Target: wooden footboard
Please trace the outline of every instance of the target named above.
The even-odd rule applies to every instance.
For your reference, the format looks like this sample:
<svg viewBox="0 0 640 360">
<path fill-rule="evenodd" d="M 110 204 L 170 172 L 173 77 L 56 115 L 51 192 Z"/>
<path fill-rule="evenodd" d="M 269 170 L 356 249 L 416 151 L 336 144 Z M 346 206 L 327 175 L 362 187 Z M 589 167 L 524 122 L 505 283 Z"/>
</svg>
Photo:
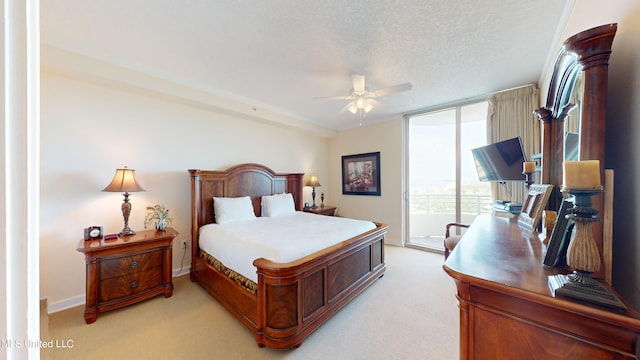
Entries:
<svg viewBox="0 0 640 360">
<path fill-rule="evenodd" d="M 378 224 L 377 228 L 361 236 L 288 264 L 277 264 L 265 259 L 259 259 L 254 262 L 258 270 L 258 325 L 256 331 L 256 340 L 259 346 L 267 346 L 273 348 L 286 348 L 300 345 L 301 341 L 331 316 L 383 274 L 385 270 L 384 255 L 384 239 L 387 229 L 386 225 Z"/>
</svg>

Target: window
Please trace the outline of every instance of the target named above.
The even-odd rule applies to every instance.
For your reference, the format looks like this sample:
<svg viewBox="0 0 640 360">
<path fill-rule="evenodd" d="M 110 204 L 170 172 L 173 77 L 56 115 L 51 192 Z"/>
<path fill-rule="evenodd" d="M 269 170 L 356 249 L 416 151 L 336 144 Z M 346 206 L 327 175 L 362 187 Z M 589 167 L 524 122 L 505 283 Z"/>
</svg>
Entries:
<svg viewBox="0 0 640 360">
<path fill-rule="evenodd" d="M 471 104 L 466 104 L 445 109 L 405 116 L 407 173 L 406 177 L 407 200 L 406 218 L 407 233 L 406 244 L 443 252 L 443 241 L 446 224 L 452 222 L 471 223 L 478 214 L 491 212 L 491 189 L 489 183 L 479 181 L 471 150 L 487 144 L 486 122 L 488 103 L 484 101 Z"/>
</svg>

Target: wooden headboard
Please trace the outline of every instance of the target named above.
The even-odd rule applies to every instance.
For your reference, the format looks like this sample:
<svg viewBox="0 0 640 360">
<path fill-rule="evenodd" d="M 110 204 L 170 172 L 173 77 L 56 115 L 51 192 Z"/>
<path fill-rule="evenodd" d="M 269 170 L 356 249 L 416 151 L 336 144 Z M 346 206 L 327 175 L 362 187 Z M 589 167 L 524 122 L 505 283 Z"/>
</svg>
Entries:
<svg viewBox="0 0 640 360">
<path fill-rule="evenodd" d="M 213 197 L 232 197 L 251 196 L 255 216 L 261 216 L 261 196 L 270 195 L 281 193 L 291 193 L 294 199 L 296 210 L 302 210 L 302 191 L 303 187 L 302 180 L 304 173 L 277 174 L 268 167 L 257 164 L 248 163 L 235 166 L 223 171 L 216 171 L 193 169 L 188 170 L 191 178 L 192 244 L 197 244 L 198 231 L 201 226 L 215 222 L 213 203 Z"/>
</svg>

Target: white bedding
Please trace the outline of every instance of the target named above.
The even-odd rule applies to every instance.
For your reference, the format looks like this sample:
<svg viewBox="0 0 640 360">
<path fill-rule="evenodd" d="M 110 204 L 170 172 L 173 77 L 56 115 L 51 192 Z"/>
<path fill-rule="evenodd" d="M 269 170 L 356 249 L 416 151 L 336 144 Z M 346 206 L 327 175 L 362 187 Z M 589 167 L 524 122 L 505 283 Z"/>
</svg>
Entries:
<svg viewBox="0 0 640 360">
<path fill-rule="evenodd" d="M 223 224 L 207 224 L 200 228 L 199 247 L 213 256 L 227 267 L 256 282 L 257 278 L 256 268 L 252 265 L 255 259 L 262 258 L 281 263 L 290 262 L 375 228 L 375 224 L 369 221 L 318 215 L 302 212 L 296 212 L 292 214 L 275 217 L 259 217 L 254 219 Z"/>
</svg>

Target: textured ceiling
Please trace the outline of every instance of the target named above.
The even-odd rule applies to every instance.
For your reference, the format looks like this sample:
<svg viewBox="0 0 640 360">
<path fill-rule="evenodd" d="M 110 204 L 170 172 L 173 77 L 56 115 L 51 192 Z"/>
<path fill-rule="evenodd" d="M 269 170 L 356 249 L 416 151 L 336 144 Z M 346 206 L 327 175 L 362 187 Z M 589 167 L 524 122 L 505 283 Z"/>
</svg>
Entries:
<svg viewBox="0 0 640 360">
<path fill-rule="evenodd" d="M 387 120 L 403 113 L 519 86 L 538 81 L 555 52 L 556 36 L 564 28 L 563 15 L 572 0 L 381 0 L 322 1 L 312 0 L 183 0 L 52 0 L 41 2 L 41 41 L 46 46 L 86 56 L 241 102 L 255 108 L 265 108 L 289 118 L 315 123 L 335 130 L 358 126 L 359 118 L 346 110 L 347 101 L 312 99 L 319 96 L 347 95 L 352 87 L 350 75 L 355 72 L 365 75 L 368 87 L 373 90 L 406 82 L 413 83 L 413 90 L 382 97 L 365 119 L 365 123 Z"/>
</svg>

